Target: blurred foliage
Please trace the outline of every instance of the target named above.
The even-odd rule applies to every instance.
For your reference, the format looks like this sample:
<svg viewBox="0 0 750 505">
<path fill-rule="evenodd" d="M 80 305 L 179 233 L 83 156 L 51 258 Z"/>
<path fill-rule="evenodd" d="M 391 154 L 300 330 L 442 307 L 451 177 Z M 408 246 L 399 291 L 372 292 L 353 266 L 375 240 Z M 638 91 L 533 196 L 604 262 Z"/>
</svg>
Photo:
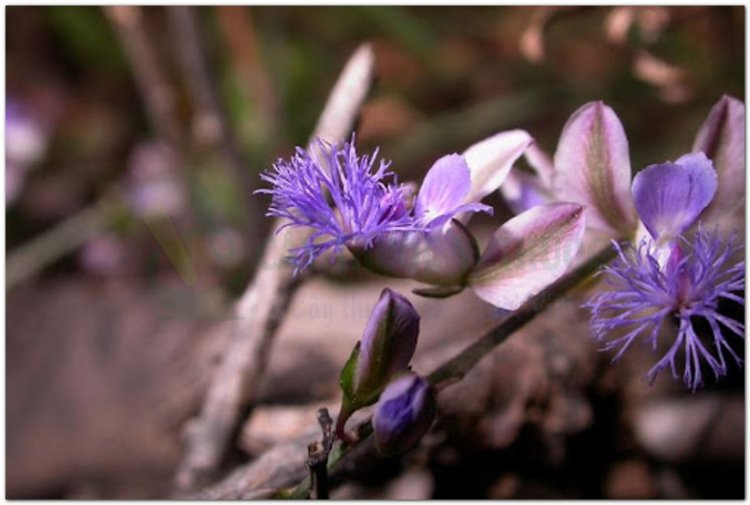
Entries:
<svg viewBox="0 0 750 505">
<path fill-rule="evenodd" d="M 242 16 L 242 23 L 228 23 L 213 6 L 196 8 L 209 67 L 250 180 L 259 185 L 257 174 L 297 145 L 304 144 L 346 58 L 363 40 L 372 42 L 377 57 L 377 82 L 361 117 L 359 138 L 365 149 L 380 145 L 404 179 L 418 179 L 436 157 L 449 151 L 460 151 L 473 142 L 504 128 L 526 128 L 550 154 L 569 114 L 587 100 L 603 99 L 616 109 L 629 133 L 633 169 L 684 153 L 711 105 L 725 92 L 744 99 L 744 10 L 740 7 L 671 7 L 637 12 L 622 42 L 615 43 L 608 33 L 614 7 L 405 7 L 401 6 L 321 7 L 258 6 L 233 10 L 227 17 Z M 9 7 L 7 11 L 7 95 L 28 105 L 52 133 L 48 155 L 30 175 L 20 201 L 8 208 L 8 249 L 12 249 L 92 202 L 127 176 L 129 155 L 136 144 L 155 136 L 132 66 L 109 19 L 96 7 Z M 221 222 L 245 231 L 249 212 L 256 213 L 254 247 L 259 248 L 265 222 L 260 214 L 264 200 L 247 208 L 251 188 L 238 184 L 215 145 L 201 144 L 194 135 L 183 139 L 182 165 L 177 167 L 190 189 L 191 204 L 204 232 Z M 177 57 L 184 50 L 164 7 L 144 7 L 140 19 L 152 42 L 160 69 L 174 90 L 176 118 L 188 133 L 197 109 Z M 685 81 L 677 94 L 636 74 L 634 62 L 643 50 L 676 69 Z M 534 63 L 523 53 L 520 42 L 542 9 L 551 9 L 541 32 L 543 57 Z M 144 226 L 120 227 L 132 233 L 148 234 Z M 648 14 L 662 24 L 638 24 Z"/>
</svg>

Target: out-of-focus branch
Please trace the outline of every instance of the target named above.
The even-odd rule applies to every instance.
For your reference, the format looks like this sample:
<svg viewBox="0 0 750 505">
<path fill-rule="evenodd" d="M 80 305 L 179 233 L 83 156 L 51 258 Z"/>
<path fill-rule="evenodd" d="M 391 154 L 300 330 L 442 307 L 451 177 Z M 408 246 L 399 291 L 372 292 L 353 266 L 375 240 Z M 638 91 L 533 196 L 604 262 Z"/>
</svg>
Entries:
<svg viewBox="0 0 750 505">
<path fill-rule="evenodd" d="M 157 57 L 157 53 L 148 34 L 143 19 L 143 8 L 136 6 L 108 6 L 103 9 L 115 28 L 122 43 L 131 66 L 138 89 L 144 101 L 147 115 L 158 136 L 170 148 L 175 159 L 176 166 L 186 166 L 183 151 L 183 134 L 176 111 L 176 98 L 174 89 Z M 196 241 L 191 251 L 192 259 L 202 280 L 209 284 L 213 282 L 214 278 L 210 263 L 200 241 Z M 198 222 L 191 206 L 187 205 L 183 212 L 183 218 L 192 230 L 198 230 Z M 187 174 L 183 171 L 179 171 L 182 176 L 180 180 L 186 194 L 190 194 Z"/>
<path fill-rule="evenodd" d="M 185 431 L 185 450 L 176 475 L 176 486 L 182 490 L 194 489 L 215 473 L 229 444 L 238 427 L 241 415 L 254 400 L 267 363 L 271 344 L 277 328 L 281 322 L 299 282 L 292 274 L 292 268 L 284 259 L 290 246 L 304 238 L 287 229 L 270 237 L 263 252 L 259 268 L 254 279 L 235 305 L 234 314 L 236 318 L 230 343 L 209 387 L 199 417 L 189 421 Z M 369 45 L 362 45 L 351 57 L 333 89 L 317 125 L 311 143 L 317 136 L 329 142 L 340 142 L 350 131 L 371 84 L 374 65 L 374 54 Z M 274 229 L 278 228 L 283 222 L 274 222 Z"/>
<path fill-rule="evenodd" d="M 143 13 L 142 8 L 135 6 L 109 6 L 103 8 L 115 28 L 122 42 L 129 61 L 133 68 L 134 75 L 139 91 L 145 102 L 147 112 L 151 122 L 161 136 L 169 143 L 173 145 L 178 144 L 180 139 L 180 129 L 175 112 L 176 99 L 172 87 L 162 72 L 143 24 Z"/>
<path fill-rule="evenodd" d="M 6 266 L 6 290 L 10 289 L 16 284 L 37 272 L 60 257 L 73 251 L 91 238 L 109 227 L 119 206 L 115 206 L 108 197 L 104 197 L 101 201 L 86 208 L 58 224 L 52 229 L 42 234 L 19 247 L 8 255 Z"/>
<path fill-rule="evenodd" d="M 266 131 L 264 138 L 271 139 L 278 145 L 278 120 L 279 106 L 278 99 L 274 90 L 272 80 L 267 70 L 257 39 L 250 8 L 245 6 L 216 6 L 217 20 L 234 63 L 234 68 L 242 82 L 243 87 L 254 100 L 260 117 Z"/>
<path fill-rule="evenodd" d="M 226 113 L 221 104 L 218 89 L 207 59 L 204 38 L 193 6 L 171 6 L 166 8 L 174 34 L 175 51 L 181 66 L 187 87 L 192 97 L 194 112 L 192 127 L 193 138 L 200 144 L 216 148 L 239 185 L 243 196 L 241 200 L 245 207 L 243 211 L 246 223 L 243 236 L 249 261 L 253 263 L 257 260 L 258 229 L 263 229 L 258 221 L 263 214 L 259 200 L 248 198 L 256 188 L 256 178 L 249 168 L 248 160 L 244 159 L 238 147 L 236 134 Z"/>
</svg>

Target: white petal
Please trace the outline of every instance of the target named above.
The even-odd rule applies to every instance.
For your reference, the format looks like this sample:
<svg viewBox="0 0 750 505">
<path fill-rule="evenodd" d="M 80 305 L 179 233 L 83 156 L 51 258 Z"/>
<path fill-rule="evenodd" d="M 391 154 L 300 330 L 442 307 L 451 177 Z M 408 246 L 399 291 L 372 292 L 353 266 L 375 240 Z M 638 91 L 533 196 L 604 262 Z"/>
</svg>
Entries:
<svg viewBox="0 0 750 505">
<path fill-rule="evenodd" d="M 511 130 L 496 134 L 469 147 L 463 154 L 465 159 L 469 166 L 471 174 L 471 188 L 466 198 L 465 203 L 477 202 L 500 187 L 515 162 L 533 141 L 532 137 L 524 130 Z"/>
</svg>

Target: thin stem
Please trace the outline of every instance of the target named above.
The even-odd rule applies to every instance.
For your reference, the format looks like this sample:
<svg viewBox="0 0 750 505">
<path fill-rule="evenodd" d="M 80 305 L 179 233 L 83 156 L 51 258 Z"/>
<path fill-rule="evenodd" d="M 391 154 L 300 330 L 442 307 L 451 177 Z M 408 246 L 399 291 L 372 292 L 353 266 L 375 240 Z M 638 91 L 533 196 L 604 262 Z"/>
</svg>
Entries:
<svg viewBox="0 0 750 505">
<path fill-rule="evenodd" d="M 472 344 L 450 360 L 439 367 L 428 376 L 428 381 L 439 390 L 461 379 L 483 358 L 515 332 L 542 312 L 551 304 L 599 269 L 603 265 L 614 259 L 616 253 L 613 247 L 607 246 L 600 252 L 529 300 L 517 311 L 483 336 L 480 340 Z"/>
<path fill-rule="evenodd" d="M 321 442 L 314 442 L 308 446 L 308 466 L 310 470 L 310 479 L 313 484 L 311 487 L 315 490 L 314 499 L 329 499 L 328 460 L 329 456 L 335 437 L 332 428 L 333 422 L 326 408 L 323 408 L 318 411 L 318 419 L 323 435 Z"/>
<path fill-rule="evenodd" d="M 613 247 L 608 246 L 594 256 L 529 300 L 517 311 L 497 326 L 488 331 L 485 335 L 439 367 L 428 376 L 428 381 L 440 390 L 460 380 L 479 362 L 514 333 L 556 301 L 592 275 L 602 266 L 616 257 L 616 252 Z M 368 419 L 359 426 L 360 437 L 358 442 L 352 445 L 342 446 L 332 452 L 329 458 L 329 471 L 333 479 L 334 473 L 349 465 L 337 463 L 355 449 L 371 441 L 369 435 L 372 431 L 371 421 Z M 306 479 L 290 493 L 282 495 L 285 498 L 303 498 L 308 496 L 310 481 Z"/>
<path fill-rule="evenodd" d="M 20 282 L 36 273 L 66 254 L 70 253 L 90 239 L 108 228 L 111 224 L 113 219 L 120 210 L 119 204 L 113 201 L 110 196 L 106 196 L 96 203 L 63 221 L 48 231 L 34 238 L 8 254 L 6 269 L 6 291 Z"/>
</svg>

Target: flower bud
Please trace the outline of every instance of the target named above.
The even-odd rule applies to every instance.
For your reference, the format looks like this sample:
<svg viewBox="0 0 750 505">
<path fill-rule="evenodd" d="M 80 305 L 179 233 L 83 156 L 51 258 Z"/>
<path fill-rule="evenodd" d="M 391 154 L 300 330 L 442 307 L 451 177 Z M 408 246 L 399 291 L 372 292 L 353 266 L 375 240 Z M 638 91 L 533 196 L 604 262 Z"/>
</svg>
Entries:
<svg viewBox="0 0 750 505">
<path fill-rule="evenodd" d="M 341 386 L 344 394 L 342 410 L 339 416 L 339 432 L 343 431 L 343 425 L 350 414 L 366 406 L 373 404 L 393 376 L 406 370 L 416 348 L 420 317 L 412 305 L 405 297 L 386 288 L 382 292 L 380 298 L 370 314 L 362 338 L 353 351 L 341 374 Z"/>
<path fill-rule="evenodd" d="M 471 234 L 462 224 L 454 220 L 442 226 L 436 226 L 428 232 L 419 231 L 405 232 L 391 232 L 378 237 L 370 247 L 349 246 L 350 250 L 362 265 L 374 272 L 393 277 L 411 279 L 438 286 L 464 286 L 469 273 L 479 259 L 479 251 L 475 240 Z"/>
<path fill-rule="evenodd" d="M 693 147 L 693 152 L 704 152 L 706 156 L 712 160 L 718 176 L 718 184 L 716 195 L 701 217 L 702 222 L 712 226 L 716 224 L 723 228 L 734 228 L 736 220 L 727 218 L 732 216 L 738 211 L 744 218 L 745 188 L 745 105 L 736 98 L 724 96 L 714 106 L 698 132 Z M 744 220 L 738 222 L 744 224 Z"/>
<path fill-rule="evenodd" d="M 391 455 L 407 451 L 415 445 L 430 428 L 435 417 L 436 409 L 436 401 L 434 391 L 426 380 L 412 373 L 408 373 L 392 381 L 384 390 L 376 407 L 373 417 L 373 427 L 376 447 L 382 455 Z"/>
</svg>

